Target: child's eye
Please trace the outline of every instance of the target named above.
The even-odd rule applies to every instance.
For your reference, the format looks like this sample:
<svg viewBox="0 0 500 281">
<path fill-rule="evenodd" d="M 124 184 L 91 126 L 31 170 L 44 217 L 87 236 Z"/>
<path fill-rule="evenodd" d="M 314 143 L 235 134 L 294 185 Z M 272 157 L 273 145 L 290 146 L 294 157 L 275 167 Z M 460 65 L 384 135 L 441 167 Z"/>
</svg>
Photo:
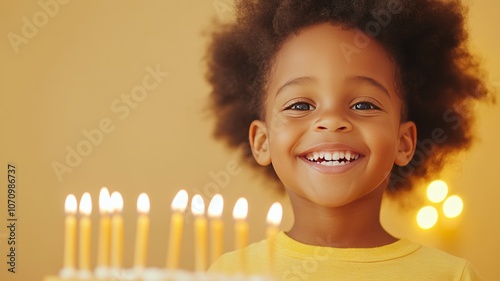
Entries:
<svg viewBox="0 0 500 281">
<path fill-rule="evenodd" d="M 315 109 L 316 108 L 308 103 L 304 102 L 297 102 L 287 107 L 286 110 L 294 110 L 303 111 L 307 111 Z"/>
<path fill-rule="evenodd" d="M 351 107 L 351 109 L 360 110 L 379 110 L 380 108 L 372 103 L 370 102 L 359 102 L 355 104 Z"/>
</svg>

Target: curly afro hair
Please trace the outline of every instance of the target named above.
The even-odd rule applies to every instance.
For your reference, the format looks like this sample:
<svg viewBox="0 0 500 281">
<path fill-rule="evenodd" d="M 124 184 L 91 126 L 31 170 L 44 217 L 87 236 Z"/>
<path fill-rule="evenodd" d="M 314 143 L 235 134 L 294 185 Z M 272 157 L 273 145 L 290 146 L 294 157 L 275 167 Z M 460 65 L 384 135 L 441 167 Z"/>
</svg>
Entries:
<svg viewBox="0 0 500 281">
<path fill-rule="evenodd" d="M 452 154 L 470 148 L 473 138 L 472 130 L 473 120 L 472 106 L 476 100 L 493 100 L 477 60 L 467 49 L 468 36 L 465 26 L 466 9 L 459 1 L 415 0 L 262 0 L 255 1 L 245 0 L 236 2 L 236 20 L 228 24 L 221 24 L 211 35 L 211 42 L 207 53 L 208 67 L 207 78 L 212 87 L 210 108 L 216 118 L 215 137 L 224 139 L 232 147 L 242 149 L 244 160 L 266 171 L 270 178 L 279 181 L 272 167 L 261 167 L 253 160 L 248 138 L 248 127 L 253 120 L 264 118 L 261 113 L 265 97 L 267 80 L 274 58 L 285 40 L 305 27 L 316 24 L 329 23 L 342 26 L 347 29 L 356 29 L 371 37 L 384 47 L 396 64 L 399 89 L 405 104 L 402 118 L 415 122 L 418 130 L 417 150 L 409 165 L 402 167 L 394 166 L 391 172 L 391 179 L 387 191 L 393 195 L 412 188 L 418 180 L 428 180 L 438 175 Z"/>
</svg>

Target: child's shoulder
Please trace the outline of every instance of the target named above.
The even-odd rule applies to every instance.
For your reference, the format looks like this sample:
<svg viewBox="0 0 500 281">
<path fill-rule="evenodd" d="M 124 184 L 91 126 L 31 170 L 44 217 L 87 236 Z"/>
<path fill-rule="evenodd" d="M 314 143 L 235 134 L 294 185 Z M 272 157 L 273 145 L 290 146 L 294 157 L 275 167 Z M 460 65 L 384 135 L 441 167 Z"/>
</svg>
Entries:
<svg viewBox="0 0 500 281">
<path fill-rule="evenodd" d="M 416 263 L 420 263 L 423 265 L 431 263 L 435 266 L 446 268 L 466 268 L 468 261 L 462 258 L 458 257 L 434 247 L 426 246 L 418 244 L 413 242 L 408 242 L 418 246 L 418 249 L 413 253 L 412 253 L 411 257 Z"/>
<path fill-rule="evenodd" d="M 425 246 L 411 242 L 409 242 L 419 246 L 417 251 L 415 251 L 412 255 L 408 257 L 412 265 L 422 268 L 422 274 L 427 274 L 433 278 L 442 276 L 442 280 L 448 280 L 449 276 L 456 278 L 451 280 L 483 280 L 483 279 L 471 264 L 470 262 L 465 259 L 455 256 L 433 247 Z"/>
</svg>

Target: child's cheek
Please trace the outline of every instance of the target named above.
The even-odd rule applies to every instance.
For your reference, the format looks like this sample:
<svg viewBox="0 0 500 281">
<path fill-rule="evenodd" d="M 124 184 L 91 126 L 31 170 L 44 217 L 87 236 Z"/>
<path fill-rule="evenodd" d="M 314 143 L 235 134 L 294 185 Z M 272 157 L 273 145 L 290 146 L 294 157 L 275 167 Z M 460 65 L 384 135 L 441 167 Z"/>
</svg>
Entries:
<svg viewBox="0 0 500 281">
<path fill-rule="evenodd" d="M 275 110 L 270 113 L 270 117 L 268 120 L 267 126 L 270 133 L 282 131 L 283 129 L 287 128 L 290 122 L 290 118 L 289 118 L 282 113 Z"/>
</svg>

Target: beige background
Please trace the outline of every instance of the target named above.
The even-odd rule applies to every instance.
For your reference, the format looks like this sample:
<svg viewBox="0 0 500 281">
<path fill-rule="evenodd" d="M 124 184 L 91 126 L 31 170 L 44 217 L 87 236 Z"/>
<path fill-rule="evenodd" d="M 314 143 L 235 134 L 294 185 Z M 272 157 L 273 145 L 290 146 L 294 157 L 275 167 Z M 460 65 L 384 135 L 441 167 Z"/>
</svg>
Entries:
<svg viewBox="0 0 500 281">
<path fill-rule="evenodd" d="M 282 228 L 286 230 L 293 220 L 287 201 L 265 190 L 265 182 L 246 166 L 239 166 L 237 155 L 210 137 L 213 121 L 204 110 L 209 89 L 204 79 L 203 56 L 207 39 L 202 35 L 212 18 L 230 20 L 229 0 L 211 1 L 183 1 L 71 1 L 51 6 L 52 15 L 44 17 L 42 6 L 36 1 L 1 1 L 0 6 L 0 80 L 0 177 L 3 181 L 0 196 L 0 280 L 41 280 L 43 276 L 57 273 L 62 265 L 64 202 L 66 195 L 73 192 L 79 199 L 84 191 L 90 192 L 94 201 L 93 221 L 97 222 L 97 195 L 102 186 L 122 193 L 125 201 L 126 246 L 125 265 L 132 266 L 136 200 L 140 192 L 147 192 L 151 199 L 151 230 L 148 260 L 149 266 L 163 266 L 165 261 L 170 202 L 179 188 L 186 188 L 191 195 L 199 191 L 208 199 L 213 195 L 212 190 L 203 188 L 218 186 L 226 201 L 225 220 L 229 228 L 231 221 L 231 210 L 238 196 L 248 197 L 250 206 L 251 241 L 256 241 L 264 237 L 265 216 L 272 201 L 279 200 L 285 204 L 285 217 Z M 500 194 L 498 183 L 500 151 L 498 145 L 500 138 L 498 123 L 500 115 L 497 106 L 479 106 L 477 134 L 482 141 L 460 159 L 464 161 L 450 167 L 442 177 L 450 183 L 451 193 L 462 195 L 466 209 L 458 220 L 440 219 L 436 227 L 428 231 L 419 230 L 415 224 L 415 210 L 403 212 L 390 204 L 384 204 L 383 223 L 394 234 L 437 247 L 470 260 L 487 280 L 500 280 L 498 257 L 500 250 Z M 500 4 L 494 0 L 468 1 L 471 7 L 470 23 L 472 46 L 484 59 L 491 74 L 490 79 L 494 86 L 500 86 L 499 41 L 497 26 Z M 7 215 L 7 162 L 17 165 L 17 261 L 15 274 L 8 273 L 6 261 Z M 87 138 L 81 132 L 96 130 L 102 120 L 108 120 L 113 129 L 76 165 L 59 180 L 51 165 L 55 162 L 66 164 L 67 146 L 74 149 Z M 115 106 L 123 106 L 121 95 L 130 95 L 134 87 L 142 85 L 148 67 L 170 73 L 134 105 L 127 116 Z M 192 221 L 187 217 L 181 267 L 192 269 Z M 23 37 L 24 18 L 39 25 L 36 30 L 24 30 L 29 35 L 15 48 L 9 41 L 13 33 Z M 232 170 L 227 186 L 214 180 L 209 173 L 226 173 L 228 164 Z M 233 248 L 233 236 L 228 231 L 225 242 L 227 251 Z M 94 223 L 93 240 L 97 240 L 97 228 Z"/>
</svg>

